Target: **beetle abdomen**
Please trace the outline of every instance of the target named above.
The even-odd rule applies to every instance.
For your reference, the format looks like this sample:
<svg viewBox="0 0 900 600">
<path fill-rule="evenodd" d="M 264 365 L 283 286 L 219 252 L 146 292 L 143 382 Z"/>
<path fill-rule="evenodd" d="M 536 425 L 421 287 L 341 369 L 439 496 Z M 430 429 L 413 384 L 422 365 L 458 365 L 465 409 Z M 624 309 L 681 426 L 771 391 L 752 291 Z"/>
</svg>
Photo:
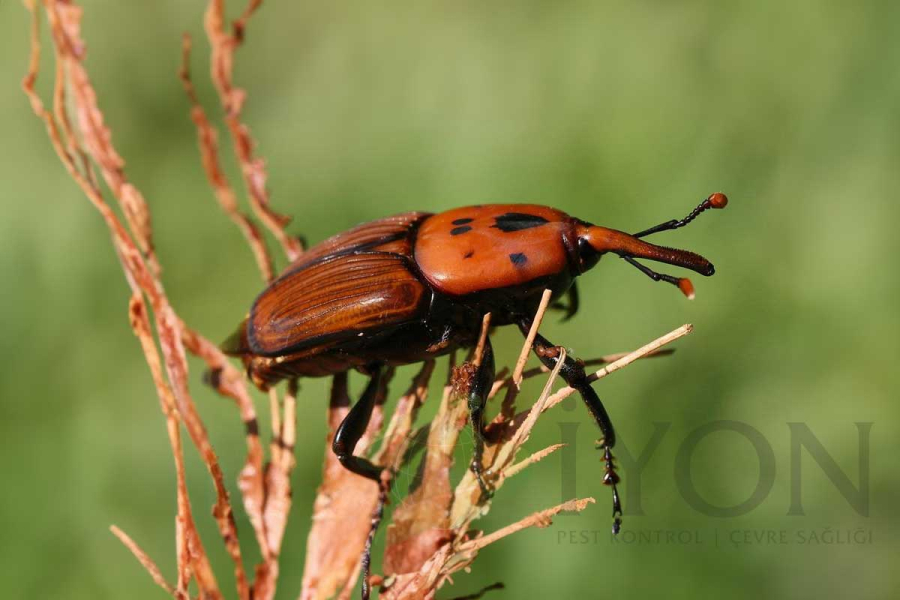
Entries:
<svg viewBox="0 0 900 600">
<path fill-rule="evenodd" d="M 482 291 L 509 287 L 556 275 L 566 270 L 569 265 L 569 254 L 564 242 L 572 227 L 572 219 L 563 212 L 545 206 L 522 204 L 488 205 L 459 208 L 425 218 L 419 227 L 414 252 L 416 262 L 423 275 L 439 291 L 456 297 Z"/>
</svg>

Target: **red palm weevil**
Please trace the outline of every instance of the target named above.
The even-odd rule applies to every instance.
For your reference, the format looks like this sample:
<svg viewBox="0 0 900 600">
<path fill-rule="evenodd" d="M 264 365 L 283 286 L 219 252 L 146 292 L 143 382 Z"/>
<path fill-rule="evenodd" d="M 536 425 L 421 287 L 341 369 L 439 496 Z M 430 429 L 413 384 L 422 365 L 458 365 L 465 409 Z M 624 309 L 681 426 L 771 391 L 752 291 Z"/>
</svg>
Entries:
<svg viewBox="0 0 900 600">
<path fill-rule="evenodd" d="M 225 352 L 241 358 L 252 381 L 263 391 L 283 378 L 328 376 L 355 368 L 370 377 L 367 387 L 334 435 L 333 449 L 342 464 L 351 471 L 379 483 L 382 468 L 352 453 L 370 418 L 383 367 L 413 363 L 477 344 L 484 314 L 491 312 L 493 325 L 516 325 L 526 336 L 544 289 L 551 289 L 553 300 L 565 299 L 566 318 L 573 316 L 579 305 L 575 278 L 595 266 L 604 254 L 616 254 L 654 280 L 675 284 L 688 298 L 694 295 L 690 280 L 659 273 L 636 260 L 646 259 L 683 267 L 709 277 L 715 272 L 712 263 L 696 253 L 649 244 L 641 239 L 652 234 L 685 226 L 706 209 L 726 207 L 727 197 L 714 192 L 682 220 L 671 220 L 634 234 L 596 226 L 546 206 L 521 204 L 467 206 L 440 213 L 410 212 L 366 223 L 330 238 L 306 251 L 258 296 L 237 332 L 222 345 Z M 560 372 L 565 382 L 579 392 L 601 431 L 606 471 L 602 482 L 613 487 L 613 531 L 619 530 L 621 510 L 611 449 L 616 441 L 613 425 L 601 401 L 588 382 L 582 364 L 567 356 Z M 468 400 L 476 447 L 471 465 L 485 495 L 490 493 L 481 473 L 484 438 L 483 411 L 494 374 L 493 352 L 488 339 Z M 555 346 L 538 334 L 532 348 L 543 364 L 552 369 L 556 362 Z"/>
</svg>

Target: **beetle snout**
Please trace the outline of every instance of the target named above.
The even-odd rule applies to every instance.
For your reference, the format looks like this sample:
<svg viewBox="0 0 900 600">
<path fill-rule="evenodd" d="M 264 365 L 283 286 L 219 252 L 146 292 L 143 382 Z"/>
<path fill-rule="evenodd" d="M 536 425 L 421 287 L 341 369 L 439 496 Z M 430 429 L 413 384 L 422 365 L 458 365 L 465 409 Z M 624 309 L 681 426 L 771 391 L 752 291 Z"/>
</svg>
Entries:
<svg viewBox="0 0 900 600">
<path fill-rule="evenodd" d="M 693 252 L 651 244 L 625 232 L 598 226 L 588 226 L 579 236 L 587 242 L 594 251 L 601 255 L 608 252 L 614 253 L 623 258 L 632 259 L 641 258 L 673 265 L 689 269 L 706 276 L 711 276 L 715 270 L 713 265 L 705 258 Z"/>
<path fill-rule="evenodd" d="M 729 202 L 725 194 L 716 192 L 707 197 L 683 219 L 667 221 L 653 227 L 634 234 L 628 234 L 617 230 L 580 223 L 577 229 L 580 250 L 589 249 L 596 253 L 595 257 L 587 257 L 594 264 L 602 253 L 611 252 L 615 253 L 655 281 L 663 281 L 676 285 L 689 299 L 694 297 L 693 284 L 686 278 L 678 278 L 656 272 L 634 259 L 640 258 L 661 262 L 689 269 L 706 276 L 715 274 L 715 267 L 705 258 L 692 252 L 651 244 L 640 239 L 658 232 L 676 229 L 686 226 L 702 213 L 710 209 L 723 209 Z M 582 257 L 583 262 L 588 262 Z"/>
</svg>

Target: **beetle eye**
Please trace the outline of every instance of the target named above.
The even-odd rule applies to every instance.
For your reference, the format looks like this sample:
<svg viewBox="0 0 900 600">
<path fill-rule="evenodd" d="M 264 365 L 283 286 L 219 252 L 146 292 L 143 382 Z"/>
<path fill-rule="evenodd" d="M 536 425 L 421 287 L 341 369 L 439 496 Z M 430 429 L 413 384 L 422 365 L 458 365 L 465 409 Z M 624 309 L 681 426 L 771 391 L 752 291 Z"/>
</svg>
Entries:
<svg viewBox="0 0 900 600">
<path fill-rule="evenodd" d="M 587 271 L 597 264 L 600 258 L 600 254 L 595 250 L 585 238 L 578 238 L 578 251 L 582 272 Z"/>
</svg>

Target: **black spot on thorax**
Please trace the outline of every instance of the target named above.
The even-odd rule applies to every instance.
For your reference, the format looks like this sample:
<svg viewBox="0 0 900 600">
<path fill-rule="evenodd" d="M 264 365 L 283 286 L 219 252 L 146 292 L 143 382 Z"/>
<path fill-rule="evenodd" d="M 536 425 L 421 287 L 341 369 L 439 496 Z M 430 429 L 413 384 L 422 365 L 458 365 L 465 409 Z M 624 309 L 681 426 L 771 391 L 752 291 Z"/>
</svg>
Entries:
<svg viewBox="0 0 900 600">
<path fill-rule="evenodd" d="M 523 267 L 527 262 L 527 256 L 523 253 L 514 253 L 509 255 L 509 258 L 512 264 L 517 267 Z"/>
<path fill-rule="evenodd" d="M 458 235 L 463 234 L 472 230 L 472 226 L 465 225 L 457 227 L 451 229 L 450 234 L 454 236 Z"/>
<path fill-rule="evenodd" d="M 523 213 L 509 212 L 495 218 L 495 224 L 490 227 L 496 228 L 504 232 L 513 232 L 540 226 L 548 223 L 548 220 L 538 215 Z"/>
<path fill-rule="evenodd" d="M 465 225 L 472 222 L 475 219 L 471 218 L 460 218 L 452 221 L 453 226 L 454 225 Z"/>
</svg>

